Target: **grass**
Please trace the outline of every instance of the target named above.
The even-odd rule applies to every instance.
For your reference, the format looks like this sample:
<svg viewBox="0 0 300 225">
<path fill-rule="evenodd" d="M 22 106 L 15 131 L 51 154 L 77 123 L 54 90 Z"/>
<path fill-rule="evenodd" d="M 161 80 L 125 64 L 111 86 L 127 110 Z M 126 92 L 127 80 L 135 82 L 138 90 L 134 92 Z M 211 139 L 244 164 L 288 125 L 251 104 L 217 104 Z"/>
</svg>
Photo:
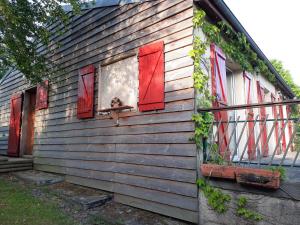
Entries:
<svg viewBox="0 0 300 225">
<path fill-rule="evenodd" d="M 72 220 L 71 217 L 65 214 L 56 206 L 54 202 L 44 202 L 34 197 L 30 194 L 26 188 L 20 186 L 20 185 L 7 182 L 0 179 L 0 224 L 3 225 L 76 225 L 77 223 Z"/>
</svg>

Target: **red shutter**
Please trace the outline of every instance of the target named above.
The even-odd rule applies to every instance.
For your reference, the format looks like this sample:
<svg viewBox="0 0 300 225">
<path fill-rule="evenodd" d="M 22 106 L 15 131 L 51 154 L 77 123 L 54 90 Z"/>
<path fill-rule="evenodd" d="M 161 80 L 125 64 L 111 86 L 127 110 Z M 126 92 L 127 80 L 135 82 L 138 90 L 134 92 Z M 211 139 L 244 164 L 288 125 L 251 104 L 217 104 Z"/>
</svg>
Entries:
<svg viewBox="0 0 300 225">
<path fill-rule="evenodd" d="M 211 69 L 212 77 L 211 76 L 212 83 L 212 95 L 217 97 L 213 104 L 214 107 L 218 107 L 227 106 L 227 96 L 226 65 L 226 58 L 221 49 L 215 45 L 211 43 Z M 229 145 L 228 140 L 228 135 L 226 132 L 226 123 L 222 123 L 218 132 L 218 142 L 223 144 L 219 147 L 220 155 L 224 155 L 225 151 Z M 221 120 L 224 122 L 228 121 L 228 116 L 227 111 L 222 111 L 214 114 L 216 122 Z M 227 157 L 231 155 L 226 153 Z M 224 136 L 224 140 L 222 140 L 223 138 Z"/>
<path fill-rule="evenodd" d="M 285 129 L 283 132 L 283 130 L 285 123 L 283 111 L 283 105 L 280 105 L 279 107 L 279 111 L 281 122 L 281 132 L 283 133 L 282 138 L 282 151 L 285 152 L 286 150 L 286 144 Z M 279 101 L 282 101 L 282 98 L 279 98 Z"/>
<path fill-rule="evenodd" d="M 276 122 L 275 127 L 275 144 L 276 146 L 278 142 L 279 132 L 279 126 L 278 122 Z M 278 115 L 277 106 L 273 106 L 272 108 L 273 114 L 274 119 L 278 118 Z M 276 98 L 274 94 L 271 94 L 271 100 L 272 102 L 276 102 Z M 280 151 L 279 147 L 276 149 L 276 153 L 279 154 L 280 154 Z"/>
<path fill-rule="evenodd" d="M 48 89 L 49 81 L 47 80 L 42 83 L 37 85 L 37 89 L 36 104 L 36 110 L 44 109 L 48 108 Z"/>
<path fill-rule="evenodd" d="M 8 156 L 15 156 L 15 157 L 19 156 L 19 149 L 20 141 L 21 127 L 22 107 L 22 94 L 20 93 L 21 94 L 16 94 L 12 96 L 10 103 L 10 111 L 11 109 L 10 116 L 10 125 L 9 130 L 8 149 Z"/>
<path fill-rule="evenodd" d="M 78 91 L 77 112 L 77 116 L 79 119 L 86 118 L 92 118 L 94 114 L 94 78 L 95 68 L 93 65 L 89 65 L 79 70 Z"/>
<path fill-rule="evenodd" d="M 288 123 L 288 127 L 289 139 L 292 138 L 293 130 L 293 122 L 290 120 Z M 292 113 L 291 106 L 287 105 L 286 108 L 287 116 L 288 116 Z M 291 151 L 294 151 L 294 147 L 292 143 L 291 147 Z"/>
<path fill-rule="evenodd" d="M 165 105 L 164 98 L 164 42 L 163 41 L 144 46 L 139 49 L 139 109 L 141 112 L 155 110 L 164 109 Z"/>
<path fill-rule="evenodd" d="M 255 152 L 256 154 L 255 147 L 255 136 L 253 131 L 254 127 L 254 122 L 249 122 L 254 120 L 254 113 L 252 108 L 248 108 L 250 109 L 247 109 L 247 119 L 249 120 L 248 125 L 248 129 L 249 135 L 248 133 L 249 138 L 248 145 L 248 155 L 249 159 L 255 159 Z M 251 93 L 252 87 L 252 81 L 251 79 L 245 71 L 244 76 L 246 100 L 246 104 L 251 104 L 252 102 L 252 91 Z"/>
<path fill-rule="evenodd" d="M 267 142 L 267 129 L 265 124 L 264 126 L 263 120 L 265 120 L 266 116 L 266 111 L 265 107 L 260 107 L 260 121 L 261 119 L 260 126 L 261 131 L 262 129 L 261 142 L 261 148 L 266 147 L 263 149 L 261 149 L 262 155 L 265 157 L 269 156 L 268 155 L 269 148 Z M 265 95 L 263 87 L 261 86 L 259 81 L 257 81 L 257 89 L 258 103 L 264 103 L 265 101 Z"/>
</svg>

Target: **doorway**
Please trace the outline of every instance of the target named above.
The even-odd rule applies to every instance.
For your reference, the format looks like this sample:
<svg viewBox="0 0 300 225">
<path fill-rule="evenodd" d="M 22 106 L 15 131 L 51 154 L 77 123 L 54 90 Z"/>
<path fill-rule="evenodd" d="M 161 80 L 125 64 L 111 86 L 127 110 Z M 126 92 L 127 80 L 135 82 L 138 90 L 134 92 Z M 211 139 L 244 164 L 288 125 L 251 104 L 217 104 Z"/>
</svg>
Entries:
<svg viewBox="0 0 300 225">
<path fill-rule="evenodd" d="M 22 127 L 21 135 L 20 148 L 21 155 L 32 155 L 33 153 L 34 137 L 34 126 L 35 118 L 36 98 L 36 87 L 35 87 L 25 91 L 24 96 L 23 108 Z"/>
</svg>

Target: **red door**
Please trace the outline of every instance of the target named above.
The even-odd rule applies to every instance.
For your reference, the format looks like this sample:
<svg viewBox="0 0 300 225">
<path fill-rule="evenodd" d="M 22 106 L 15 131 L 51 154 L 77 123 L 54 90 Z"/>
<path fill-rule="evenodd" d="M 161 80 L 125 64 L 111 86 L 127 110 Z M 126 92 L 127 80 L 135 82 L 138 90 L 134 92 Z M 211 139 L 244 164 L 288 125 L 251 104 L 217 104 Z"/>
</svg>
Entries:
<svg viewBox="0 0 300 225">
<path fill-rule="evenodd" d="M 10 103 L 11 104 L 10 109 L 11 110 L 10 115 L 9 138 L 8 141 L 8 156 L 12 156 L 17 157 L 19 156 L 20 144 L 21 125 L 22 107 L 22 94 L 16 94 L 12 96 Z"/>
<path fill-rule="evenodd" d="M 261 133 L 262 131 L 261 138 L 261 147 L 262 155 L 267 158 L 269 149 L 267 142 L 267 131 L 266 124 L 262 121 L 266 119 L 266 111 L 265 107 L 261 107 L 260 110 L 260 121 L 261 119 L 260 125 Z M 257 81 L 257 87 L 258 103 L 264 103 L 265 101 L 265 95 L 264 90 L 261 86 L 259 81 Z"/>
<path fill-rule="evenodd" d="M 279 126 L 278 122 L 276 122 L 275 127 L 275 144 L 276 146 L 278 142 L 279 132 Z M 273 114 L 274 119 L 278 118 L 278 115 L 277 106 L 273 106 L 272 108 Z M 271 94 L 271 100 L 272 102 L 276 102 L 276 98 L 274 94 Z M 280 154 L 280 151 L 279 147 L 276 149 L 276 153 L 279 154 Z"/>
<path fill-rule="evenodd" d="M 255 146 L 255 136 L 253 131 L 254 127 L 254 121 L 253 123 L 254 117 L 254 113 L 252 108 L 248 108 L 250 109 L 247 109 L 247 117 L 245 117 L 249 120 L 248 125 L 249 134 L 248 135 L 249 140 L 248 143 L 248 155 L 249 159 L 255 159 L 256 155 Z M 251 104 L 252 102 L 252 81 L 249 75 L 245 73 L 244 74 L 245 91 L 246 103 L 247 104 Z"/>
<path fill-rule="evenodd" d="M 227 106 L 227 93 L 226 70 L 226 58 L 221 49 L 215 45 L 211 43 L 211 66 L 212 78 L 211 76 L 212 84 L 212 95 L 217 98 L 213 101 L 213 107 L 222 107 Z M 228 145 L 229 145 L 228 140 L 228 135 L 226 131 L 226 123 L 222 123 L 220 127 L 218 132 L 218 136 L 219 150 L 221 155 L 224 155 Z M 228 116 L 227 111 L 221 111 L 214 114 L 215 120 L 218 121 L 224 121 L 224 122 L 228 121 Z M 230 154 L 225 153 L 227 157 L 230 157 Z"/>
<path fill-rule="evenodd" d="M 286 143 L 285 130 L 283 130 L 285 122 L 284 119 L 283 109 L 283 105 L 280 105 L 279 108 L 280 117 L 281 121 L 281 132 L 283 132 L 282 139 L 282 151 L 285 152 L 286 150 Z M 279 98 L 279 101 L 282 101 L 282 98 Z"/>
</svg>

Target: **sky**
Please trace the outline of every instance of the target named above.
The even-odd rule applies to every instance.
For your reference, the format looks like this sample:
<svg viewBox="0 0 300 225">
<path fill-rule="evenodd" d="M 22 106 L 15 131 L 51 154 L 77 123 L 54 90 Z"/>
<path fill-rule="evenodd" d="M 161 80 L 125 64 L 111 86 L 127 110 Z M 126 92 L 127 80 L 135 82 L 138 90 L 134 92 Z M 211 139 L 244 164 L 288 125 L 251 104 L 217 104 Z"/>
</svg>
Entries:
<svg viewBox="0 0 300 225">
<path fill-rule="evenodd" d="M 282 61 L 285 68 L 289 70 L 291 73 L 295 82 L 300 86 L 300 5 L 300 0 L 224 0 L 225 2 L 253 39 L 260 48 L 269 59 L 277 59 Z"/>
</svg>

